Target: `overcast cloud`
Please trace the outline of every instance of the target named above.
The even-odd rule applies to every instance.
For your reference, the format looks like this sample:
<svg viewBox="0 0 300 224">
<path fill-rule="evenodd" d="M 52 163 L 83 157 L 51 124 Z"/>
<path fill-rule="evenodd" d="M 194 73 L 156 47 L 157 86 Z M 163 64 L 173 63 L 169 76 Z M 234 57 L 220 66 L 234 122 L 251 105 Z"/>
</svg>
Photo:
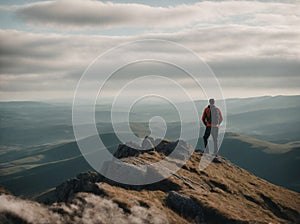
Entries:
<svg viewBox="0 0 300 224">
<path fill-rule="evenodd" d="M 92 0 L 62 0 L 58 1 L 48 1 L 33 3 L 17 7 L 15 7 L 16 14 L 30 23 L 43 26 L 51 26 L 65 28 L 71 28 L 100 27 L 108 28 L 117 27 L 137 27 L 164 28 L 169 27 L 176 28 L 194 26 L 206 24 L 222 24 L 227 23 L 256 25 L 287 26 L 297 26 L 300 22 L 300 15 L 299 8 L 296 4 L 278 3 L 270 2 L 270 3 L 251 1 L 225 1 L 221 2 L 207 1 L 190 4 L 181 4 L 176 6 L 166 7 L 157 7 L 141 4 L 104 2 Z"/>
<path fill-rule="evenodd" d="M 194 51 L 212 68 L 222 85 L 225 96 L 232 97 L 260 95 L 293 94 L 299 94 L 300 73 L 300 19 L 299 6 L 296 2 L 288 3 L 277 3 L 245 1 L 203 2 L 192 4 L 182 4 L 170 7 L 162 7 L 138 4 L 131 4 L 95 1 L 63 0 L 37 2 L 17 6 L 13 4 L 2 6 L 0 10 L 12 12 L 20 27 L 25 27 L 18 30 L 0 30 L 0 99 L 37 99 L 66 97 L 71 97 L 78 81 L 87 66 L 100 54 L 121 43 L 148 38 L 162 39 L 177 42 Z M 176 57 L 181 57 L 171 49 L 161 49 L 157 46 L 151 46 L 140 51 L 156 51 Z M 172 74 L 176 79 L 187 82 L 180 75 L 173 72 Z M 101 34 L 102 30 L 111 30 L 112 35 Z M 128 27 L 143 29 L 131 33 Z M 150 71 L 151 67 L 145 66 L 140 72 Z M 140 86 L 140 90 L 136 90 L 139 95 L 146 86 Z M 114 61 L 107 61 L 107 67 Z M 33 31 L 29 31 L 29 27 L 33 27 Z M 95 33 L 91 33 L 91 29 L 95 29 Z M 241 86 L 245 90 L 241 94 Z M 119 81 L 125 81 L 123 76 Z M 41 32 L 36 31 L 41 28 Z"/>
</svg>

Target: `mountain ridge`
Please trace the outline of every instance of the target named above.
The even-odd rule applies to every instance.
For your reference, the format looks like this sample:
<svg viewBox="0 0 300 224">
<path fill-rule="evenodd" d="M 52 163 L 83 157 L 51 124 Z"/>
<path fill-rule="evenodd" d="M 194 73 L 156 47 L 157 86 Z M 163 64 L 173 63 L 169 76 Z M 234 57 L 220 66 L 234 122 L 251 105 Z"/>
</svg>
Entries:
<svg viewBox="0 0 300 224">
<path fill-rule="evenodd" d="M 0 220 L 22 220 L 26 223 L 37 223 L 40 214 L 44 214 L 44 219 L 53 223 L 137 223 L 296 223 L 300 221 L 300 194 L 272 184 L 231 163 L 218 155 L 205 170 L 199 170 L 198 166 L 203 154 L 199 152 L 194 152 L 191 157 L 178 172 L 174 173 L 171 177 L 156 183 L 142 186 L 120 184 L 106 178 L 98 173 L 91 171 L 79 174 L 75 177 L 59 185 L 54 189 L 36 198 L 37 202 L 26 201 L 7 194 L 1 194 L 0 201 L 7 204 L 0 203 Z M 159 161 L 167 155 L 178 144 L 187 144 L 179 141 L 173 142 L 165 141 L 163 147 L 155 147 L 141 153 L 130 147 L 121 144 L 115 154 L 124 162 L 134 164 L 146 164 Z M 27 214 L 21 214 L 12 209 L 24 204 L 35 210 L 37 214 L 31 213 L 31 217 Z"/>
</svg>

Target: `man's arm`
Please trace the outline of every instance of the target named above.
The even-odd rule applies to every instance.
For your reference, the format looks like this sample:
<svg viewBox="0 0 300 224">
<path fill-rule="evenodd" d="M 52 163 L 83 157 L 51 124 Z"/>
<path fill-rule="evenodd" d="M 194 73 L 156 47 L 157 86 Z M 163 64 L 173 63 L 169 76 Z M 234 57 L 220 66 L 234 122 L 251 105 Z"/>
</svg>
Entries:
<svg viewBox="0 0 300 224">
<path fill-rule="evenodd" d="M 223 117 L 220 109 L 218 108 L 219 113 L 220 117 L 219 123 L 220 125 L 223 121 Z"/>
<path fill-rule="evenodd" d="M 203 112 L 202 117 L 202 121 L 205 126 L 207 126 L 206 115 L 206 108 Z"/>
</svg>

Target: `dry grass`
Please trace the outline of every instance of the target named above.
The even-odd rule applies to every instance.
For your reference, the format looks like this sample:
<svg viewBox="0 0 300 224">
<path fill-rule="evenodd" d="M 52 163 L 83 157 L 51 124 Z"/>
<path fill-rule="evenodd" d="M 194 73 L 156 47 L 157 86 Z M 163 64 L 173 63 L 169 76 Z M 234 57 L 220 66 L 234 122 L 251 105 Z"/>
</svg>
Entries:
<svg viewBox="0 0 300 224">
<path fill-rule="evenodd" d="M 101 191 L 96 191 L 95 194 L 79 192 L 70 197 L 67 203 L 60 203 L 51 205 L 47 208 L 52 211 L 47 211 L 45 206 L 40 206 L 36 203 L 25 202 L 29 205 L 33 205 L 36 210 L 41 209 L 46 214 L 55 214 L 57 219 L 67 220 L 71 223 L 81 222 L 85 224 L 84 218 L 93 223 L 101 222 L 108 223 L 112 220 L 122 223 L 181 223 L 179 224 L 191 223 L 191 218 L 182 216 L 181 212 L 176 213 L 166 205 L 166 199 L 170 191 L 175 191 L 179 194 L 192 200 L 202 210 L 203 216 L 203 220 L 208 223 L 299 223 L 300 199 L 300 194 L 272 184 L 264 180 L 259 178 L 221 158 L 211 164 L 205 170 L 199 171 L 198 167 L 200 162 L 201 154 L 195 152 L 190 159 L 180 170 L 165 181 L 162 181 L 153 185 L 142 186 L 136 190 L 125 188 L 106 181 L 94 183 Z M 137 157 L 132 157 L 121 159 L 129 163 L 140 164 L 157 162 L 165 156 L 155 152 L 142 154 Z M 26 203 L 18 199 L 18 200 L 12 199 L 13 203 Z M 175 166 L 179 161 L 173 160 L 169 162 Z M 192 220 L 196 223 L 200 223 L 200 220 Z M 9 207 L 4 208 L 10 213 Z M 104 192 L 101 194 L 96 192 Z M 16 207 L 12 205 L 11 208 Z"/>
<path fill-rule="evenodd" d="M 219 163 L 212 163 L 208 168 L 203 171 L 199 171 L 198 167 L 201 156 L 199 153 L 195 153 L 181 170 L 176 173 L 179 178 L 172 177 L 168 179 L 180 186 L 179 192 L 193 198 L 204 207 L 208 214 L 214 214 L 221 219 L 240 221 L 245 221 L 251 223 L 294 223 L 299 216 L 300 206 L 300 194 L 272 184 L 262 179 L 261 179 L 221 158 Z M 151 192 L 147 191 L 146 195 L 151 195 L 151 200 L 155 202 L 153 205 L 159 205 L 164 202 L 165 192 Z M 142 154 L 139 158 L 152 162 L 158 161 L 162 156 L 146 154 Z M 131 195 L 136 195 L 136 197 L 143 197 L 138 200 L 148 200 L 144 197 L 146 192 L 130 192 Z M 125 195 L 129 192 L 121 192 L 117 195 Z M 166 208 L 161 207 L 162 211 L 166 212 Z M 214 218 L 210 219 L 213 223 Z M 128 162 L 131 159 L 127 158 Z"/>
</svg>

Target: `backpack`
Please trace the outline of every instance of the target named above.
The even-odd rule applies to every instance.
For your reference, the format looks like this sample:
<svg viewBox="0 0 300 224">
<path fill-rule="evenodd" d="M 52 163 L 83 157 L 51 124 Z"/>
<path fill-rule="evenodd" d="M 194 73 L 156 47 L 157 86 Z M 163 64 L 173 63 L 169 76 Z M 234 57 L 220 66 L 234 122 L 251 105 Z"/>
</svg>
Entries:
<svg viewBox="0 0 300 224">
<path fill-rule="evenodd" d="M 210 112 L 208 117 L 207 120 L 210 124 L 215 125 L 219 125 L 220 120 L 220 116 L 218 108 L 214 106 L 209 106 Z"/>
</svg>

